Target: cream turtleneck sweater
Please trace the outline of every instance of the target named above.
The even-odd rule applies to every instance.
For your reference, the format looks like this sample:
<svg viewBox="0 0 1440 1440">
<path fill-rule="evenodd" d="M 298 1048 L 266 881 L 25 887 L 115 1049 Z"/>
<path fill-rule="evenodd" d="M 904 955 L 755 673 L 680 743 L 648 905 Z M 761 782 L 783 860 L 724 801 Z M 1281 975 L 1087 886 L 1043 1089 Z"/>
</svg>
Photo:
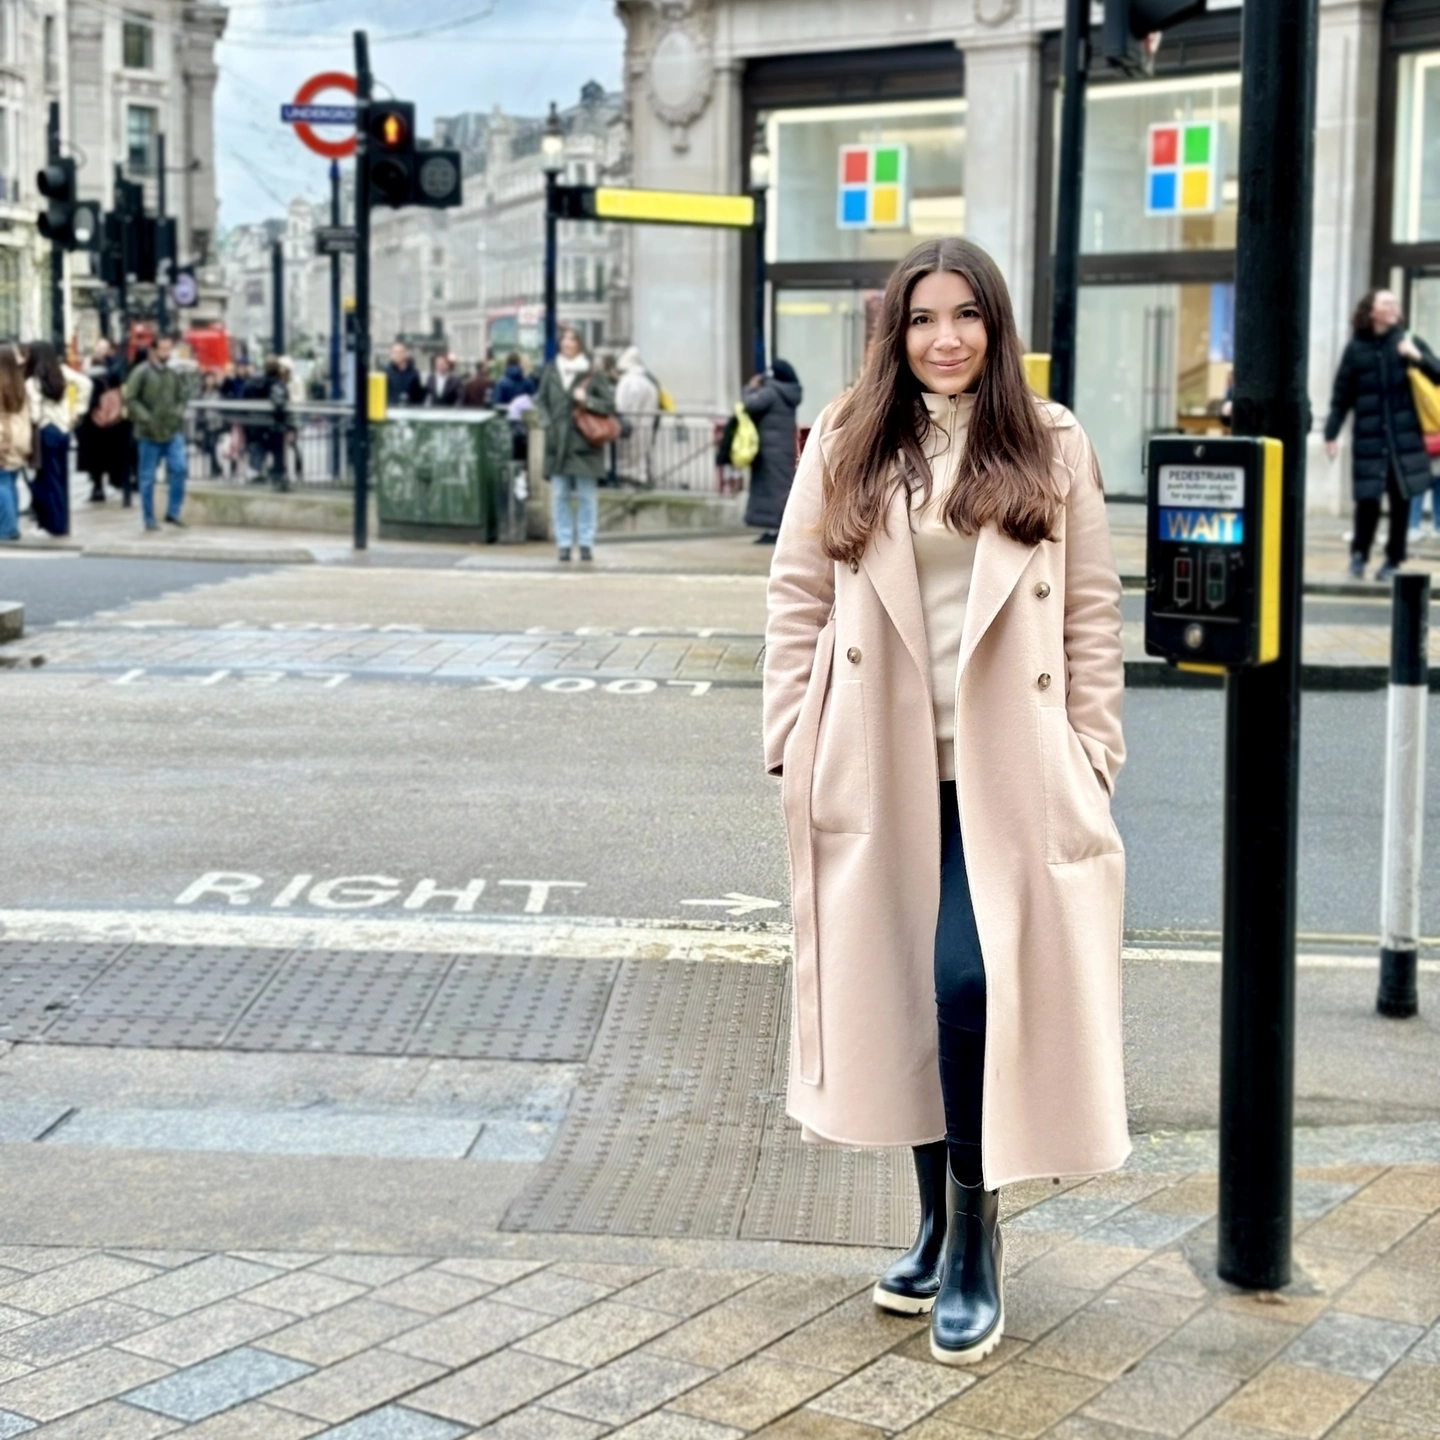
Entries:
<svg viewBox="0 0 1440 1440">
<path fill-rule="evenodd" d="M 924 398 L 932 425 L 925 446 L 933 477 L 930 501 L 912 514 L 912 541 L 929 653 L 940 779 L 955 779 L 954 741 L 959 659 L 963 627 L 978 536 L 962 535 L 945 525 L 944 506 L 954 486 L 975 402 L 972 394 L 949 397 L 925 392 Z"/>
</svg>

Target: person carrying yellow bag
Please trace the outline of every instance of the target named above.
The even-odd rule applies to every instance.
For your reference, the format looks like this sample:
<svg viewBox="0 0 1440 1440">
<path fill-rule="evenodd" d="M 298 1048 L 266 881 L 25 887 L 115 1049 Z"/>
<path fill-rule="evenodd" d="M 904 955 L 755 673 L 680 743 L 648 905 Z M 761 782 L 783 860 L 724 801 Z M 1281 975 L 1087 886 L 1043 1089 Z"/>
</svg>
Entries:
<svg viewBox="0 0 1440 1440">
<path fill-rule="evenodd" d="M 1362 579 L 1379 521 L 1381 496 L 1388 496 L 1391 517 L 1384 561 L 1373 578 L 1386 582 L 1405 561 L 1411 499 L 1422 496 L 1432 483 L 1430 458 L 1411 377 L 1416 371 L 1432 384 L 1440 384 L 1440 361 L 1424 342 L 1405 332 L 1398 298 L 1389 290 L 1375 290 L 1362 297 L 1352 317 L 1352 333 L 1337 372 L 1324 433 L 1327 454 L 1333 460 L 1338 452 L 1338 436 L 1348 415 L 1353 411 L 1352 470 L 1355 516 L 1351 545 L 1350 574 Z"/>
<path fill-rule="evenodd" d="M 746 416 L 756 424 L 759 451 L 752 459 L 750 487 L 745 516 L 746 525 L 760 529 L 756 544 L 775 544 L 795 473 L 797 461 L 796 413 L 804 393 L 794 369 L 785 361 L 777 358 L 767 374 L 754 376 L 746 387 L 742 403 Z"/>
</svg>

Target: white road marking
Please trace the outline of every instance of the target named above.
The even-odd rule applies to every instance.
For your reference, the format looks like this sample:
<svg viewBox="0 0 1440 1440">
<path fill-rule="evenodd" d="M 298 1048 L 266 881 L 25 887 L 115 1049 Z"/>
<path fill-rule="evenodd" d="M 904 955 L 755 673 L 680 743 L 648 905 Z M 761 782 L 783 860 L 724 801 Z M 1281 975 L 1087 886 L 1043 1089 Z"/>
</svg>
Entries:
<svg viewBox="0 0 1440 1440">
<path fill-rule="evenodd" d="M 522 916 L 422 913 L 382 918 L 355 914 L 313 916 L 161 910 L 96 909 L 92 910 L 4 909 L 0 911 L 0 940 L 34 943 L 121 943 L 389 952 L 398 950 L 556 956 L 583 959 L 638 959 L 775 964 L 786 964 L 792 956 L 792 929 L 785 923 L 686 922 L 598 917 L 532 919 Z M 1123 955 L 1128 964 L 1219 963 L 1218 951 L 1127 945 Z M 1301 954 L 1301 969 L 1377 970 L 1375 955 Z M 1420 971 L 1440 974 L 1440 960 L 1421 960 Z"/>
<path fill-rule="evenodd" d="M 736 892 L 728 892 L 724 898 L 716 899 L 687 899 L 680 901 L 682 905 L 700 907 L 723 907 L 726 913 L 733 917 L 749 914 L 760 910 L 781 908 L 781 902 Z"/>
</svg>

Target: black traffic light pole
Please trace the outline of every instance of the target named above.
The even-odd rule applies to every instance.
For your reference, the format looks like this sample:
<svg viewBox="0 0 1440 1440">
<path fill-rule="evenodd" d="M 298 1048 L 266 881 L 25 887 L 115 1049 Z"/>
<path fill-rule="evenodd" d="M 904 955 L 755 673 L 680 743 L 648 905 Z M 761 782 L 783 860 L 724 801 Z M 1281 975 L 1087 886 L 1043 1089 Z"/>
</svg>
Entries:
<svg viewBox="0 0 1440 1440">
<path fill-rule="evenodd" d="M 64 359 L 66 334 L 65 327 L 64 279 L 65 249 L 60 236 L 51 239 L 50 276 L 52 323 L 52 339 L 58 354 Z M 47 149 L 48 161 L 53 164 L 61 160 L 60 106 L 58 101 L 51 101 L 49 108 L 47 135 Z"/>
<path fill-rule="evenodd" d="M 1058 171 L 1051 344 L 1050 398 L 1070 408 L 1074 403 L 1086 84 L 1090 45 L 1090 0 L 1066 0 L 1061 66 L 1062 103 Z"/>
<path fill-rule="evenodd" d="M 546 191 L 544 253 L 544 357 L 547 364 L 554 361 L 558 348 L 557 312 L 558 230 L 559 208 L 559 169 L 547 168 L 545 172 Z"/>
<path fill-rule="evenodd" d="M 171 258 L 168 253 L 168 228 L 166 224 L 166 136 L 162 133 L 157 135 L 156 144 L 157 175 L 155 240 L 156 256 L 156 302 L 157 336 L 167 334 L 169 329 L 168 288 Z"/>
<path fill-rule="evenodd" d="M 355 254 L 356 345 L 355 360 L 355 409 L 353 447 L 354 485 L 354 549 L 367 549 L 368 515 L 370 316 L 370 197 L 366 160 L 369 141 L 369 112 L 373 82 L 368 55 L 367 32 L 359 30 L 354 33 L 357 115 L 356 119 Z"/>
<path fill-rule="evenodd" d="M 285 272 L 283 238 L 278 237 L 272 242 L 271 263 L 272 317 L 272 352 L 277 356 L 285 354 Z"/>
<path fill-rule="evenodd" d="M 1291 1278 L 1297 818 L 1300 722 L 1299 680 L 1306 442 L 1310 426 L 1307 379 L 1312 229 L 1312 185 L 1318 0 L 1269 0 L 1243 7 L 1236 291 L 1234 432 L 1277 438 L 1284 446 L 1281 546 L 1281 646 L 1279 660 L 1228 676 L 1220 1114 L 1218 1275 L 1245 1288 L 1273 1290 Z"/>
</svg>

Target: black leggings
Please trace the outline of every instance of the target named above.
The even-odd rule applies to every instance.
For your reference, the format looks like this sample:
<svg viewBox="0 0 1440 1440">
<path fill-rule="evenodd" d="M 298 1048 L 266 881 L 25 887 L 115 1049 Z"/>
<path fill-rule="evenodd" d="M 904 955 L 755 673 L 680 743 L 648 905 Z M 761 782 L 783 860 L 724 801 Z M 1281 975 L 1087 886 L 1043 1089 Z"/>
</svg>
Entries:
<svg viewBox="0 0 1440 1440">
<path fill-rule="evenodd" d="M 938 1028 L 940 1077 L 951 1166 L 957 1180 L 966 1185 L 981 1184 L 981 1129 L 986 1011 L 985 973 L 961 840 L 955 782 L 942 782 L 940 792 L 941 824 L 941 890 L 936 932 L 934 965 Z"/>
<path fill-rule="evenodd" d="M 1386 486 L 1390 515 L 1388 537 L 1385 552 L 1387 561 L 1396 566 L 1403 564 L 1406 557 L 1410 503 L 1401 490 L 1393 462 L 1387 471 Z M 1364 562 L 1368 560 L 1379 523 L 1380 513 L 1380 497 L 1374 497 L 1355 501 L 1354 532 L 1351 551 Z"/>
</svg>

